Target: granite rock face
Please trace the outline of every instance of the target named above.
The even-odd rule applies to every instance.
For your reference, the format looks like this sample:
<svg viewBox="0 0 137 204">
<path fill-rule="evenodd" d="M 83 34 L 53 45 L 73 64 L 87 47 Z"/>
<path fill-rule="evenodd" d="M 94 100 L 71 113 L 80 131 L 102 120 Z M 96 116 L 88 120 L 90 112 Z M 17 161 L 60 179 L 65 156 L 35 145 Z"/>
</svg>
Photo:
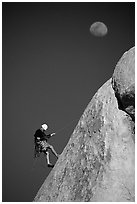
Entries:
<svg viewBox="0 0 137 204">
<path fill-rule="evenodd" d="M 119 104 L 119 108 L 120 106 L 122 110 L 123 109 L 131 116 L 134 121 L 135 117 L 135 47 L 133 47 L 127 52 L 123 55 L 117 64 L 116 69 L 115 67 L 114 73 L 112 77 L 112 84 L 115 91 L 116 97 L 118 98 Z"/>
<path fill-rule="evenodd" d="M 84 202 L 88 201 L 93 202 L 118 202 L 116 201 L 127 202 L 135 201 L 135 160 L 134 125 L 134 121 L 130 115 L 125 111 L 119 108 L 118 100 L 112 85 L 113 83 L 112 79 L 110 79 L 99 89 L 90 102 L 85 110 L 72 134 L 68 143 L 57 161 L 55 166 L 52 170 L 35 197 L 34 201 L 39 202 L 66 202 L 71 201 Z"/>
</svg>

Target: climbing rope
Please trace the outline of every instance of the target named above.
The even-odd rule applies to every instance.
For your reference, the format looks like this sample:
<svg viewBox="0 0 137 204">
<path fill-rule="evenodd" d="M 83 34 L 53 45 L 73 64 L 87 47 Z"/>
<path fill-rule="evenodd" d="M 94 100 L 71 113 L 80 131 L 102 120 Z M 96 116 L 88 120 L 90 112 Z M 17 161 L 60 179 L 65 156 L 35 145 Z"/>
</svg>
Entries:
<svg viewBox="0 0 137 204">
<path fill-rule="evenodd" d="M 56 131 L 56 134 L 63 131 L 64 130 L 72 124 L 78 120 L 76 119 L 66 124 L 65 126 L 61 128 Z"/>
</svg>

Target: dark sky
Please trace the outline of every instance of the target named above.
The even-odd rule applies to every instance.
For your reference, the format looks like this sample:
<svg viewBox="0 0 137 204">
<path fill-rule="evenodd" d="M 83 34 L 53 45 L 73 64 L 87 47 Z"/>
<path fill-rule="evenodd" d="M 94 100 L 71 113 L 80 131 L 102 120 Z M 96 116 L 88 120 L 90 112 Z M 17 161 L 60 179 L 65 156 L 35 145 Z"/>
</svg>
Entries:
<svg viewBox="0 0 137 204">
<path fill-rule="evenodd" d="M 111 77 L 116 64 L 124 52 L 134 46 L 135 24 L 134 3 L 71 3 L 8 3 L 4 2 L 2 5 L 2 70 L 3 74 L 2 78 L 3 92 L 2 100 L 3 106 L 3 145 L 3 201 L 17 202 L 27 202 L 32 201 L 47 176 L 51 170 L 46 165 L 46 161 L 43 155 L 36 162 L 33 169 L 33 135 L 36 129 L 38 129 L 42 123 L 46 122 L 49 126 L 48 133 L 58 131 L 62 128 L 67 127 L 53 137 L 49 141 L 54 147 L 58 153 L 61 153 L 66 145 L 75 126 L 90 100 L 100 87 Z M 108 34 L 101 38 L 92 36 L 89 31 L 91 24 L 96 21 L 102 21 L 108 26 Z M 50 156 L 52 163 L 56 163 L 56 158 L 52 155 Z"/>
</svg>

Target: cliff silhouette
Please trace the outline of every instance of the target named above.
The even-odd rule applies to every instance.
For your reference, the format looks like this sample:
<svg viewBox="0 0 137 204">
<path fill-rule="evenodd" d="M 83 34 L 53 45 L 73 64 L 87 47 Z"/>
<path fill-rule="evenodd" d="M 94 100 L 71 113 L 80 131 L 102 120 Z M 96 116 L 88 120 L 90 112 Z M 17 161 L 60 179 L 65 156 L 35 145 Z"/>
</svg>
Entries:
<svg viewBox="0 0 137 204">
<path fill-rule="evenodd" d="M 123 55 L 117 64 L 112 76 L 95 94 L 82 115 L 67 144 L 52 170 L 38 192 L 34 200 L 36 202 L 55 202 L 80 201 L 84 202 L 88 201 L 93 202 L 119 202 L 131 202 L 135 201 L 135 73 L 135 48 L 133 47 Z"/>
</svg>

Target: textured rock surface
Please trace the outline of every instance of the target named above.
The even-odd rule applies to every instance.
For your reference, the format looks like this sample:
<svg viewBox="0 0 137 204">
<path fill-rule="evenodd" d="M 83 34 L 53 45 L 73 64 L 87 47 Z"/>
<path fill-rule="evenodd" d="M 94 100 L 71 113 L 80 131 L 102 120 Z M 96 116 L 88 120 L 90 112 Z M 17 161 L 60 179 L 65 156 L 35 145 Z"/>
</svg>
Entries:
<svg viewBox="0 0 137 204">
<path fill-rule="evenodd" d="M 134 195 L 135 175 L 135 161 L 134 126 L 134 122 L 130 116 L 124 111 L 119 109 L 118 102 L 113 88 L 112 87 L 112 79 L 110 79 L 101 87 L 91 100 L 79 121 L 67 145 L 57 161 L 55 166 L 52 170 L 37 194 L 34 201 L 48 201 L 52 202 L 57 201 L 59 202 L 64 201 L 92 201 L 90 202 L 103 201 L 123 201 L 121 202 L 130 201 L 135 201 Z"/>
<path fill-rule="evenodd" d="M 115 91 L 116 97 L 118 98 L 119 102 L 119 107 L 124 110 L 134 119 L 135 117 L 135 49 L 133 46 L 128 52 L 124 53 L 124 54 L 118 62 L 113 75 L 112 77 L 112 81 L 113 87 Z"/>
</svg>

